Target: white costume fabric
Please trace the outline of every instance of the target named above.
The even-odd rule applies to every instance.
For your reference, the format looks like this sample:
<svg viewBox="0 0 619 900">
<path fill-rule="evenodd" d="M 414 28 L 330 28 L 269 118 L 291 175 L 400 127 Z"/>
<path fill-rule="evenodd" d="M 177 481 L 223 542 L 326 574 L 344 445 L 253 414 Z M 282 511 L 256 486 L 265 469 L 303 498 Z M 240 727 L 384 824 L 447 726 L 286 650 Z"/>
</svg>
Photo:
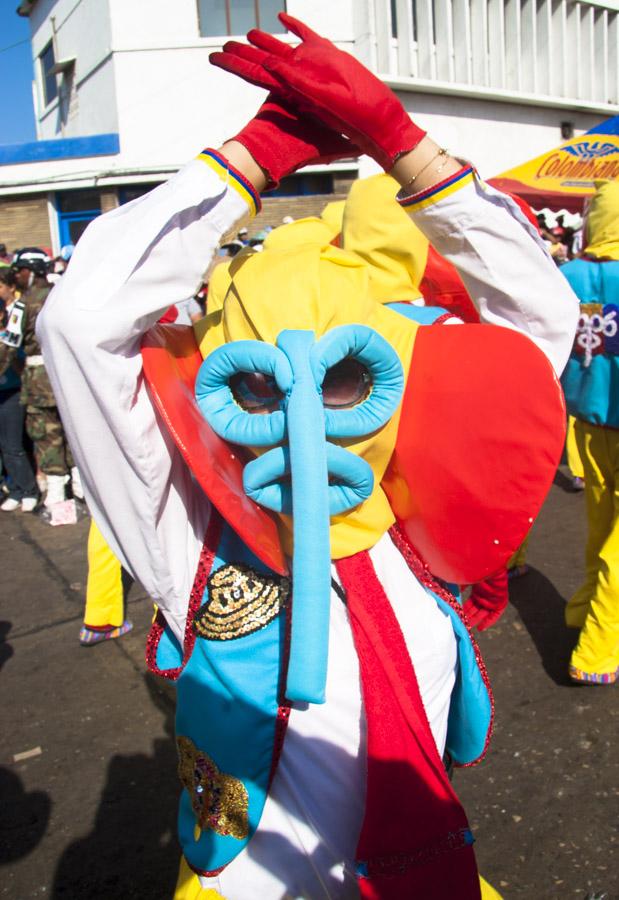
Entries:
<svg viewBox="0 0 619 900">
<path fill-rule="evenodd" d="M 47 301 L 37 325 L 48 371 L 92 513 L 115 553 L 160 607 L 176 637 L 182 642 L 189 596 L 211 508 L 156 415 L 143 380 L 140 339 L 175 299 L 192 297 L 223 236 L 238 229 L 249 213 L 247 202 L 232 180 L 199 160 L 193 161 L 155 191 L 96 219 L 80 240 L 67 271 Z M 344 604 L 332 590 L 327 703 L 292 710 L 281 760 L 259 827 L 248 847 L 219 877 L 202 881 L 232 900 L 293 897 L 357 897 L 352 861 L 363 816 L 365 775 L 364 721 L 358 663 Z M 457 266 L 485 322 L 507 326 L 531 336 L 560 373 L 569 355 L 578 316 L 578 301 L 513 202 L 475 182 L 413 213 L 414 220 L 440 253 Z M 456 646 L 450 622 L 419 584 L 386 533 L 370 553 L 377 574 L 393 606 L 411 656 L 432 731 L 441 754 L 445 743 L 449 701 L 455 678 Z"/>
</svg>

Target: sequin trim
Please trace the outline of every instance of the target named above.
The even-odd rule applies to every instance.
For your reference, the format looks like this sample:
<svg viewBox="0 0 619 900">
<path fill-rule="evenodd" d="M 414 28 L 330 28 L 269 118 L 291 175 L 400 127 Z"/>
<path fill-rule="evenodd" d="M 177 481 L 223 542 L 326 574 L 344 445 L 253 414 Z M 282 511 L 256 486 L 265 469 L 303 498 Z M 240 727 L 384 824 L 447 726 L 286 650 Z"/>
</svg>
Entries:
<svg viewBox="0 0 619 900">
<path fill-rule="evenodd" d="M 209 878 L 216 877 L 223 872 L 227 864 L 213 870 L 204 870 L 194 865 L 185 857 L 185 860 L 188 866 L 194 874 L 202 877 Z"/>
<path fill-rule="evenodd" d="M 249 801 L 247 790 L 241 780 L 221 771 L 213 760 L 203 751 L 198 749 L 188 736 L 178 736 L 177 741 L 179 760 L 178 771 L 179 777 L 189 795 L 194 813 L 200 829 L 205 830 L 209 829 L 222 836 L 230 836 L 239 840 L 245 840 L 249 833 L 248 805 Z"/>
<path fill-rule="evenodd" d="M 450 832 L 437 842 L 428 846 L 420 848 L 413 853 L 401 854 L 395 854 L 383 857 L 378 857 L 365 861 L 357 861 L 356 866 L 356 873 L 359 878 L 374 878 L 382 876 L 391 876 L 404 874 L 409 867 L 426 864 L 444 853 L 466 848 L 474 844 L 474 838 L 469 828 L 461 828 L 454 832 Z"/>
<path fill-rule="evenodd" d="M 280 700 L 277 715 L 272 762 L 269 777 L 269 790 L 278 767 L 285 740 L 291 709 L 291 704 L 285 696 L 286 679 L 290 652 L 292 609 L 292 602 L 289 601 L 285 609 L 285 632 L 280 671 L 280 679 L 279 694 Z"/>
<path fill-rule="evenodd" d="M 146 643 L 146 663 L 149 670 L 153 673 L 172 681 L 176 681 L 190 658 L 196 639 L 196 634 L 192 626 L 194 618 L 202 603 L 208 577 L 211 571 L 216 552 L 221 536 L 223 525 L 223 519 L 213 506 L 199 560 L 194 581 L 190 595 L 185 630 L 183 659 L 180 666 L 169 669 L 163 670 L 156 664 L 157 649 L 166 624 L 163 614 L 158 610 L 154 621 L 151 626 Z"/>
<path fill-rule="evenodd" d="M 458 316 L 451 312 L 446 312 L 437 317 L 437 319 L 431 324 L 436 325 L 441 325 L 453 319 L 458 319 Z"/>
<path fill-rule="evenodd" d="M 493 732 L 495 709 L 494 699 L 487 670 L 477 643 L 474 637 L 465 610 L 451 593 L 437 581 L 415 550 L 399 523 L 390 528 L 389 533 L 394 543 L 415 576 L 423 586 L 431 590 L 449 605 L 459 617 L 466 628 L 469 635 L 479 670 L 488 693 L 491 708 L 490 721 L 483 749 L 480 755 L 470 762 L 461 764 L 454 761 L 454 765 L 460 768 L 466 768 L 476 765 L 483 760 L 487 753 Z"/>
<path fill-rule="evenodd" d="M 227 641 L 244 637 L 264 628 L 272 622 L 286 605 L 290 594 L 290 581 L 284 576 L 266 575 L 245 564 L 231 563 L 218 569 L 207 578 L 208 601 L 196 612 L 193 624 L 195 633 L 202 638 L 215 641 Z"/>
</svg>

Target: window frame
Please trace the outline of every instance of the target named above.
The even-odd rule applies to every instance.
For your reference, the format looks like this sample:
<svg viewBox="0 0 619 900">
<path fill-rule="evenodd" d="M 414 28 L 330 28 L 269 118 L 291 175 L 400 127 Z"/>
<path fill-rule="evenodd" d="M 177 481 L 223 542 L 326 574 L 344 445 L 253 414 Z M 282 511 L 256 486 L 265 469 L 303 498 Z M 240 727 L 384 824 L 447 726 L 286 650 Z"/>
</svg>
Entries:
<svg viewBox="0 0 619 900">
<path fill-rule="evenodd" d="M 226 34 L 203 33 L 202 26 L 201 6 L 200 0 L 196 0 L 196 10 L 198 22 L 198 30 L 200 38 L 209 39 L 222 37 L 226 38 L 242 36 L 239 33 L 232 31 L 232 20 L 231 5 L 234 0 L 223 0 L 225 7 Z M 261 28 L 260 17 L 260 4 L 261 0 L 253 0 L 254 14 L 255 24 L 251 27 Z M 280 11 L 287 12 L 287 0 L 282 0 L 283 9 Z M 281 34 L 285 33 L 286 29 L 282 27 Z"/>
<path fill-rule="evenodd" d="M 56 64 L 54 44 L 53 39 L 50 39 L 38 56 L 40 68 L 42 91 L 42 95 L 45 108 L 49 107 L 59 96 L 59 91 L 56 73 L 52 71 Z M 51 66 L 47 67 L 44 60 L 45 55 L 51 51 Z M 48 87 L 50 83 L 54 85 L 54 94 L 51 98 L 48 94 Z"/>
</svg>

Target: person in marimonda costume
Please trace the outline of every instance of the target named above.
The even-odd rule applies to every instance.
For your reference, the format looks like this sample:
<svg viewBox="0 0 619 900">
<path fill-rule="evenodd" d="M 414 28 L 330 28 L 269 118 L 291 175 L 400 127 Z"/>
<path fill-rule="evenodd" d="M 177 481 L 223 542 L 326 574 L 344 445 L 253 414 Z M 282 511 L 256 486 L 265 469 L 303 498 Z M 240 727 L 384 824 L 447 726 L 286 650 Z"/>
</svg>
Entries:
<svg viewBox="0 0 619 900">
<path fill-rule="evenodd" d="M 564 411 L 556 377 L 570 353 L 578 304 L 515 203 L 481 183 L 472 169 L 447 156 L 412 122 L 394 95 L 359 63 L 284 13 L 281 20 L 303 40 L 296 49 L 256 30 L 248 35 L 253 46 L 231 43 L 212 60 L 272 91 L 254 120 L 218 151 L 206 150 L 165 185 L 93 222 L 79 242 L 70 268 L 48 302 L 40 328 L 45 354 L 96 519 L 115 551 L 160 607 L 146 648 L 150 668 L 177 682 L 177 732 L 182 790 L 178 828 L 185 861 L 178 897 L 198 889 L 233 900 L 256 897 L 479 898 L 480 888 L 468 823 L 443 766 L 444 749 L 462 766 L 484 755 L 491 727 L 492 703 L 484 668 L 450 583 L 478 581 L 499 568 L 520 543 L 551 482 L 564 438 Z M 223 305 L 192 328 L 155 324 L 172 297 L 191 296 L 219 243 L 260 207 L 258 191 L 305 164 L 368 152 L 403 185 L 399 201 L 438 250 L 457 267 L 485 322 L 495 325 L 422 328 L 407 316 L 407 303 L 392 308 L 372 297 L 367 263 L 330 243 L 239 255 L 232 263 Z M 187 864 L 200 880 L 186 884 Z"/>
<path fill-rule="evenodd" d="M 582 258 L 568 263 L 560 269 L 580 299 L 580 315 L 574 349 L 562 378 L 568 410 L 577 419 L 574 428 L 579 455 L 583 465 L 588 526 L 585 581 L 568 602 L 566 609 L 566 624 L 581 629 L 577 645 L 571 656 L 569 672 L 574 681 L 602 684 L 613 684 L 619 677 L 619 510 L 617 504 L 619 485 L 619 361 L 619 183 L 598 181 L 586 220 L 585 233 L 587 243 Z"/>
</svg>

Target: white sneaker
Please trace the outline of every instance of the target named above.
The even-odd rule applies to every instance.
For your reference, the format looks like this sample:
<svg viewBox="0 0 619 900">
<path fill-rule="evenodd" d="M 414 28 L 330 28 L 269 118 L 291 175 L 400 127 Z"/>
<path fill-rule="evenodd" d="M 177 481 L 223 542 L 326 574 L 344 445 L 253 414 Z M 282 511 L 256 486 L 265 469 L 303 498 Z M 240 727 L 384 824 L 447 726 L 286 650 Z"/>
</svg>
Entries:
<svg viewBox="0 0 619 900">
<path fill-rule="evenodd" d="M 21 502 L 21 511 L 25 513 L 29 513 L 34 511 L 38 504 L 38 497 L 24 497 Z"/>
<path fill-rule="evenodd" d="M 65 499 L 65 486 L 68 476 L 48 475 L 47 478 L 47 493 L 44 502 L 44 504 L 48 509 L 56 503 L 63 502 Z"/>
<path fill-rule="evenodd" d="M 4 511 L 9 512 L 17 510 L 20 506 L 20 501 L 11 498 L 7 498 L 0 506 L 0 510 Z"/>
</svg>

